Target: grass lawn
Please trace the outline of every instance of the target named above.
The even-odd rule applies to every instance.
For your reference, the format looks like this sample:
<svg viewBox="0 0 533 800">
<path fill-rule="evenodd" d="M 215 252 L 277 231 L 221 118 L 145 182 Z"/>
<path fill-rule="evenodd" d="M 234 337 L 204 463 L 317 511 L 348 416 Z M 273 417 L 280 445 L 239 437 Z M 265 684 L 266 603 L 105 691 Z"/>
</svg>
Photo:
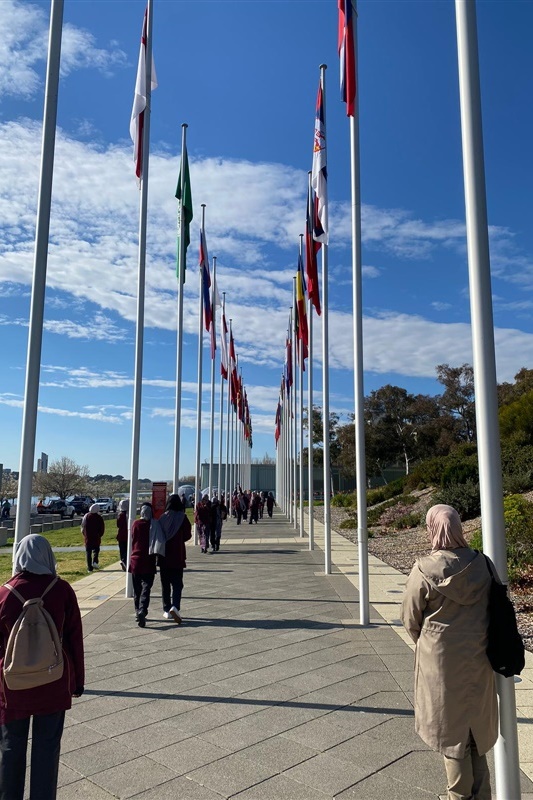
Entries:
<svg viewBox="0 0 533 800">
<path fill-rule="evenodd" d="M 61 553 L 54 554 L 58 567 L 58 574 L 64 579 L 71 583 L 87 575 L 86 558 L 84 550 L 83 552 Z M 53 547 L 70 547 L 83 546 L 84 542 L 79 525 L 74 527 L 45 532 L 45 536 Z M 116 545 L 116 551 L 101 551 L 99 558 L 100 567 L 105 567 L 119 560 L 116 538 L 117 527 L 115 519 L 105 520 L 105 531 L 102 541 L 102 545 Z M 12 575 L 12 554 L 2 554 L 0 549 L 0 585 L 6 582 Z M 8 539 L 8 544 L 12 544 L 14 539 Z"/>
</svg>

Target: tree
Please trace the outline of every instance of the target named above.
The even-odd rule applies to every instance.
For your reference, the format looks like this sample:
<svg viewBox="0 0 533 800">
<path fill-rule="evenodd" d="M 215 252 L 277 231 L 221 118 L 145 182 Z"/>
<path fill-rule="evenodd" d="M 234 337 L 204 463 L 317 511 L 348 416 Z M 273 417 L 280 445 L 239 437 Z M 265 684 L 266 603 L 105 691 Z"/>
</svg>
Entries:
<svg viewBox="0 0 533 800">
<path fill-rule="evenodd" d="M 313 406 L 312 416 L 313 424 L 313 464 L 318 465 L 323 465 L 323 431 L 322 408 L 318 406 Z M 339 413 L 331 412 L 329 420 L 329 432 L 330 464 L 337 464 L 340 453 L 340 447 L 337 436 L 337 432 L 339 427 L 340 417 Z M 308 422 L 308 409 L 304 408 L 303 426 L 306 431 L 309 427 Z M 303 454 L 303 464 L 308 464 L 308 448 L 305 448 Z"/>
<path fill-rule="evenodd" d="M 47 473 L 36 473 L 34 477 L 34 493 L 40 496 L 57 496 L 63 500 L 72 495 L 79 494 L 86 494 L 88 490 L 88 482 L 89 476 L 87 467 L 78 465 L 70 458 L 63 456 L 59 460 L 52 462 Z"/>
<path fill-rule="evenodd" d="M 476 431 L 475 426 L 475 397 L 473 368 L 466 363 L 459 367 L 451 367 L 446 364 L 436 366 L 437 380 L 446 388 L 440 399 L 440 404 L 443 411 L 452 415 L 459 423 L 459 433 L 462 441 L 475 442 Z"/>
<path fill-rule="evenodd" d="M 514 401 L 503 406 L 499 412 L 499 417 L 500 433 L 502 438 L 512 441 L 519 445 L 529 445 L 533 444 L 533 390 L 520 396 Z"/>
<path fill-rule="evenodd" d="M 251 463 L 256 464 L 274 465 L 276 463 L 276 459 L 272 456 L 266 452 L 261 458 L 253 458 Z"/>
<path fill-rule="evenodd" d="M 17 497 L 18 491 L 18 481 L 10 474 L 4 473 L 2 477 L 2 481 L 0 493 L 0 500 L 3 500 L 5 498 L 9 499 L 13 499 Z"/>
</svg>

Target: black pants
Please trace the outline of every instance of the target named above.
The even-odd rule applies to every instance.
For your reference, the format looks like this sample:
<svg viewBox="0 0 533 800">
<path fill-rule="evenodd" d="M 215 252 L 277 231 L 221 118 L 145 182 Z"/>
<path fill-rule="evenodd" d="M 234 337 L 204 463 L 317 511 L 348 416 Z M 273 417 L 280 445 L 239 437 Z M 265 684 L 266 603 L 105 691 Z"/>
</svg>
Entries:
<svg viewBox="0 0 533 800">
<path fill-rule="evenodd" d="M 30 781 L 30 800 L 55 800 L 56 796 L 61 738 L 64 724 L 65 712 L 61 711 L 48 715 L 33 715 Z M 26 758 L 30 722 L 29 718 L 9 722 L 0 726 L 0 800 L 23 800 L 25 780 Z"/>
<path fill-rule="evenodd" d="M 85 549 L 86 549 L 87 566 L 89 571 L 93 571 L 93 565 L 97 565 L 98 563 L 100 548 L 99 546 L 94 547 L 87 545 Z"/>
<path fill-rule="evenodd" d="M 163 610 L 168 612 L 173 605 L 179 612 L 183 585 L 183 568 L 170 568 L 160 567 L 160 574 L 162 593 Z"/>
<path fill-rule="evenodd" d="M 154 582 L 155 574 L 140 574 L 132 573 L 132 580 L 134 596 L 134 605 L 136 613 L 141 613 L 145 616 L 147 615 L 149 607 L 151 590 Z"/>
<path fill-rule="evenodd" d="M 118 544 L 119 549 L 120 561 L 126 564 L 127 558 L 127 541 L 119 541 Z"/>
</svg>

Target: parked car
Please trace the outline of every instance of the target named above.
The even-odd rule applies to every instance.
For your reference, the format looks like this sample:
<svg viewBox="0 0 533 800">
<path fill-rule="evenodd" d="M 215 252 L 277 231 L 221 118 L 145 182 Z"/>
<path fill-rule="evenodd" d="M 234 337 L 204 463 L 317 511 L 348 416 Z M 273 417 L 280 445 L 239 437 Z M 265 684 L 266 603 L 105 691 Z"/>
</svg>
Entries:
<svg viewBox="0 0 533 800">
<path fill-rule="evenodd" d="M 105 513 L 112 512 L 114 509 L 114 502 L 112 498 L 106 497 L 100 497 L 94 501 L 99 507 L 100 512 Z"/>
<path fill-rule="evenodd" d="M 72 519 L 75 514 L 75 510 L 74 506 L 70 504 L 63 500 L 57 499 L 59 500 L 52 500 L 46 507 L 45 513 L 52 514 L 60 514 L 61 518 L 68 517 Z"/>
<path fill-rule="evenodd" d="M 75 496 L 68 502 L 74 506 L 76 514 L 83 515 L 88 512 L 90 507 L 94 502 L 93 498 L 89 496 Z"/>
</svg>

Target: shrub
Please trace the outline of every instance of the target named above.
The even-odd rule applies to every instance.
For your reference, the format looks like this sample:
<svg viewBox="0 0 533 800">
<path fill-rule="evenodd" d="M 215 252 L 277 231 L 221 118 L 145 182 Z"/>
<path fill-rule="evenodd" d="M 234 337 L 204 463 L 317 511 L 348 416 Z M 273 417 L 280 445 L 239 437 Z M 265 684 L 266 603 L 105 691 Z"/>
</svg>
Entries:
<svg viewBox="0 0 533 800">
<path fill-rule="evenodd" d="M 386 500 L 385 494 L 382 487 L 381 488 L 373 489 L 367 492 L 367 507 L 373 506 L 383 502 Z"/>
<path fill-rule="evenodd" d="M 402 494 L 406 483 L 406 477 L 401 477 L 382 487 L 370 490 L 367 493 L 367 506 L 372 506 L 398 496 Z"/>
<path fill-rule="evenodd" d="M 331 500 L 331 505 L 335 507 L 353 507 L 356 503 L 356 498 L 354 494 L 338 493 Z"/>
<path fill-rule="evenodd" d="M 515 581 L 519 576 L 521 571 L 530 565 L 533 559 L 533 505 L 520 495 L 511 495 L 504 498 L 504 510 L 505 530 L 507 546 L 507 560 L 509 581 Z M 482 530 L 477 530 L 470 539 L 470 546 L 474 549 L 483 551 Z"/>
<path fill-rule="evenodd" d="M 442 472 L 440 486 L 445 487 L 454 484 L 463 484 L 470 481 L 475 483 L 479 483 L 479 477 L 477 457 L 473 457 L 463 461 L 458 461 L 448 464 Z"/>
<path fill-rule="evenodd" d="M 339 527 L 342 529 L 353 529 L 357 528 L 357 521 L 355 517 L 354 515 L 354 517 L 350 517 L 346 519 L 341 522 Z"/>
<path fill-rule="evenodd" d="M 409 513 L 403 515 L 396 519 L 394 523 L 394 527 L 399 530 L 410 529 L 414 528 L 421 524 L 422 520 L 422 515 L 419 513 Z"/>
<path fill-rule="evenodd" d="M 464 483 L 456 484 L 451 484 L 438 490 L 433 497 L 432 505 L 441 503 L 453 506 L 458 512 L 462 520 L 472 519 L 480 514 L 480 503 L 479 484 L 471 480 L 469 480 Z"/>
<path fill-rule="evenodd" d="M 502 481 L 504 494 L 515 494 L 527 491 L 533 486 L 533 472 L 522 472 L 520 473 L 513 473 L 502 476 Z"/>
</svg>

